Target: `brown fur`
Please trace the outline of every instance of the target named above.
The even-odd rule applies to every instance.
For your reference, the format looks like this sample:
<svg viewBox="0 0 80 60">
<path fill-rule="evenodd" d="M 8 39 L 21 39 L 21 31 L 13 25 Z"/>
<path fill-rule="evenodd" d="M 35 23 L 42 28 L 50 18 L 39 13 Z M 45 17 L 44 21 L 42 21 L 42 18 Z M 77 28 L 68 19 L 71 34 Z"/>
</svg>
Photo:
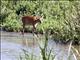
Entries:
<svg viewBox="0 0 80 60">
<path fill-rule="evenodd" d="M 24 33 L 25 25 L 32 25 L 33 27 L 33 32 L 36 28 L 35 24 L 39 22 L 41 23 L 40 18 L 39 16 L 24 16 L 22 17 L 23 29 L 23 35 Z"/>
</svg>

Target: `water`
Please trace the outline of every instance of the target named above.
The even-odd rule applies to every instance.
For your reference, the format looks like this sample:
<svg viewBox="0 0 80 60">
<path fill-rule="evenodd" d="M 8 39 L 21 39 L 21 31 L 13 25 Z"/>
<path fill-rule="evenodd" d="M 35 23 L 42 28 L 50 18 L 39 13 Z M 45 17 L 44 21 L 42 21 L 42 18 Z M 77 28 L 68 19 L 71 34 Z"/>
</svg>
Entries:
<svg viewBox="0 0 80 60">
<path fill-rule="evenodd" d="M 23 53 L 22 49 L 24 49 L 31 53 L 34 52 L 35 55 L 39 55 L 40 54 L 40 50 L 38 45 L 38 41 L 36 39 L 36 37 L 35 39 L 33 35 L 34 34 L 28 33 L 27 32 L 24 36 L 24 39 L 23 37 L 21 34 L 22 33 L 8 32 L 1 32 L 1 60 L 18 60 L 20 56 L 20 54 L 24 54 Z M 63 60 L 61 59 L 66 60 L 67 60 L 68 51 L 69 47 L 68 46 L 70 45 L 67 45 L 56 43 L 52 40 L 49 40 L 48 45 L 48 50 L 52 48 L 53 48 L 52 52 L 54 52 L 52 53 L 56 55 L 55 60 Z M 75 60 L 75 57 L 74 59 L 72 52 L 71 55 L 71 59 L 69 60 Z M 74 46 L 77 48 L 78 47 L 79 52 L 80 50 L 80 46 Z M 41 38 L 40 41 L 44 38 L 42 37 L 44 36 L 40 35 Z M 77 55 L 78 60 L 80 60 L 78 56 Z M 23 44 L 26 42 L 28 44 Z M 32 39 L 34 38 L 34 40 Z M 24 40 L 24 43 L 23 41 Z"/>
</svg>

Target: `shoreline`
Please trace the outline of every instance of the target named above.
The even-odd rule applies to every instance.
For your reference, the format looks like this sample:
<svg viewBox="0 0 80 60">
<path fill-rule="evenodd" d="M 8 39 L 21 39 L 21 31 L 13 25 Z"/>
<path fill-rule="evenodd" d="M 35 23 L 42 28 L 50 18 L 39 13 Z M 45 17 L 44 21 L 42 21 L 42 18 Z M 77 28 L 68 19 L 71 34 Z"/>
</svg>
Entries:
<svg viewBox="0 0 80 60">
<path fill-rule="evenodd" d="M 51 39 L 53 39 L 56 43 L 65 44 L 71 43 L 69 42 L 73 40 L 67 40 L 69 41 L 63 40 L 55 40 L 55 39 L 51 37 Z M 14 34 L 12 33 L 17 34 L 15 33 L 22 35 L 22 34 L 23 33 L 19 32 L 7 31 L 1 31 L 0 29 L 0 33 L 5 32 L 11 33 Z M 80 45 L 80 41 L 73 41 L 72 45 Z M 24 34 L 26 35 L 27 34 L 32 34 L 32 32 L 25 32 Z M 45 34 L 38 33 L 34 33 L 37 35 L 43 35 Z M 51 33 L 50 37 L 52 35 Z"/>
</svg>

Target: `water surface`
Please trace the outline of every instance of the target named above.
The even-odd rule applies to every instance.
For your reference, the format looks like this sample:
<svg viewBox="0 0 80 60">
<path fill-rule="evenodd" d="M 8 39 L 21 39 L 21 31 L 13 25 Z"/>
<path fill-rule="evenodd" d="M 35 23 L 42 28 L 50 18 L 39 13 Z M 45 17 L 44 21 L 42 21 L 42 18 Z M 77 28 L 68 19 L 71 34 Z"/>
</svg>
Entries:
<svg viewBox="0 0 80 60">
<path fill-rule="evenodd" d="M 34 55 L 39 55 L 40 54 L 40 50 L 38 45 L 38 41 L 37 41 L 36 37 L 32 36 L 34 35 L 30 33 L 25 33 L 24 38 L 23 37 L 21 34 L 22 33 L 10 32 L 1 32 L 1 60 L 18 60 L 20 56 L 20 54 L 24 54 L 23 53 L 22 49 L 24 49 L 29 52 L 32 53 L 33 51 Z M 68 52 L 69 47 L 68 46 L 70 45 L 67 45 L 56 43 L 52 40 L 50 39 L 48 43 L 48 49 L 49 51 L 52 47 L 53 48 L 52 52 L 54 52 L 52 53 L 56 55 L 55 60 L 63 60 L 61 59 L 66 60 L 67 60 Z M 72 52 L 71 53 L 71 59 L 69 60 L 75 60 L 75 59 Z M 40 44 L 42 39 L 43 41 L 44 37 L 41 35 L 39 35 L 40 37 L 39 36 L 40 40 Z M 79 48 L 78 49 L 80 52 L 80 46 L 74 46 Z M 24 39 L 25 42 L 23 42 Z M 80 60 L 79 57 L 78 60 Z M 25 44 L 26 41 L 26 46 Z"/>
</svg>

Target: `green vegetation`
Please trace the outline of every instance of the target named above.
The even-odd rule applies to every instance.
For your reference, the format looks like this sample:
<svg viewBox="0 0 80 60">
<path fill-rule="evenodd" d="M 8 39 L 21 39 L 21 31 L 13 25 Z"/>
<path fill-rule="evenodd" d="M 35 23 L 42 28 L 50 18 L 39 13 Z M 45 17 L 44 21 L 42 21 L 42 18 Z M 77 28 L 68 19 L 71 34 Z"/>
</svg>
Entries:
<svg viewBox="0 0 80 60">
<path fill-rule="evenodd" d="M 50 30 L 50 31 L 53 36 L 54 40 L 58 40 L 59 42 L 59 40 L 63 42 L 65 41 L 66 42 L 72 40 L 73 40 L 73 42 L 79 43 L 80 41 L 80 1 L 71 1 L 73 0 L 69 1 L 17 1 L 13 0 L 15 1 L 1 1 L 1 10 L 0 19 L 1 17 L 0 22 L 0 26 L 4 28 L 5 30 L 10 31 L 19 31 L 23 28 L 22 27 L 21 17 L 27 15 L 38 15 L 43 17 L 45 19 L 41 20 L 43 21 L 42 24 L 41 24 L 37 26 L 37 30 L 38 32 L 42 32 L 46 30 Z M 31 32 L 31 28 L 30 26 L 25 28 L 27 29 L 25 30 L 29 31 L 30 30 Z"/>
</svg>

